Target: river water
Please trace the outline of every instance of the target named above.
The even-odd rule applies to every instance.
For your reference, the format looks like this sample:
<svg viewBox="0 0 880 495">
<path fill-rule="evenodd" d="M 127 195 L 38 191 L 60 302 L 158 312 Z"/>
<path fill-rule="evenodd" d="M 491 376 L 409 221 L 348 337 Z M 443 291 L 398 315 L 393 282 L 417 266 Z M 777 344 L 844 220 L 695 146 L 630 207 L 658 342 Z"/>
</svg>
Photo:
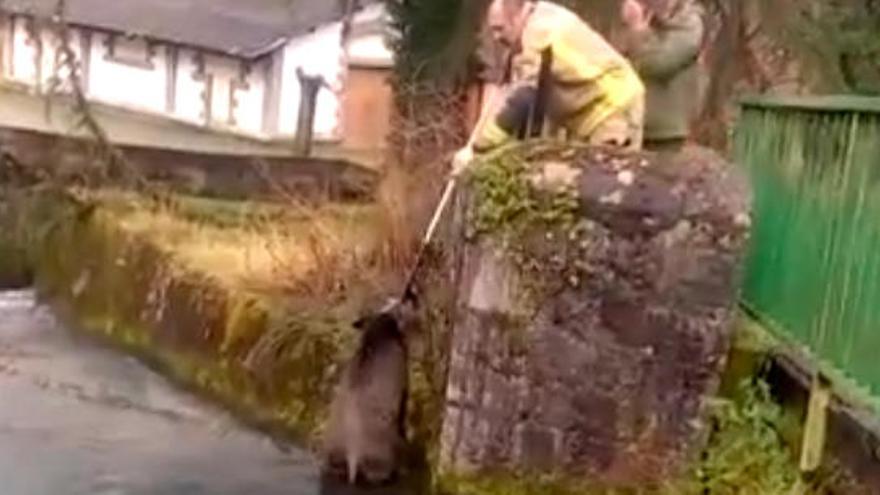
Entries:
<svg viewBox="0 0 880 495">
<path fill-rule="evenodd" d="M 339 495 L 356 491 L 321 482 L 315 460 L 306 452 L 293 447 L 282 448 L 272 440 L 239 424 L 225 412 L 171 385 L 136 360 L 65 330 L 45 306 L 37 305 L 32 291 L 0 291 L 0 495 L 237 495 L 312 494 Z M 371 491 L 375 493 L 389 493 L 388 489 Z"/>
</svg>

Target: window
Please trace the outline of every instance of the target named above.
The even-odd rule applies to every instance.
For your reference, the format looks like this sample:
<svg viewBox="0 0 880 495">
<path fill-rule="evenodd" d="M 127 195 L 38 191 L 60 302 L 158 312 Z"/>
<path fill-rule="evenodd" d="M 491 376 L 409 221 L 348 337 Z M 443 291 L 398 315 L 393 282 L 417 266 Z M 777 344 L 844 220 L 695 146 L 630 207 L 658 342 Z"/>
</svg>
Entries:
<svg viewBox="0 0 880 495">
<path fill-rule="evenodd" d="M 151 43 L 143 37 L 115 35 L 108 35 L 105 42 L 107 49 L 105 59 L 113 62 L 150 70 L 154 69 L 153 58 L 155 55 L 155 45 Z"/>
</svg>

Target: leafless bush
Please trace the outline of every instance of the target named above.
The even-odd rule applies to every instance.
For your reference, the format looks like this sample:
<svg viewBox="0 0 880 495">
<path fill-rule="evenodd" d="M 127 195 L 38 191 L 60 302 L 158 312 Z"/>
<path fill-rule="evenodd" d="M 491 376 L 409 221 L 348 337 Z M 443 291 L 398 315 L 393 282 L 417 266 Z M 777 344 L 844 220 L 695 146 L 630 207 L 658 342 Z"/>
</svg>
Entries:
<svg viewBox="0 0 880 495">
<path fill-rule="evenodd" d="M 392 292 L 401 286 L 412 265 L 424 229 L 435 207 L 448 172 L 451 155 L 465 142 L 467 129 L 466 114 L 466 98 L 463 91 L 443 90 L 428 84 L 413 84 L 398 89 L 396 97 L 397 110 L 393 122 L 390 153 L 375 203 L 369 214 L 370 227 L 355 238 L 350 237 L 351 229 L 342 227 L 326 215 L 325 201 L 306 202 L 263 173 L 261 174 L 276 194 L 283 199 L 289 210 L 309 220 L 291 229 L 282 222 L 266 222 L 260 227 L 272 233 L 265 237 L 271 245 L 266 248 L 273 252 L 276 275 L 286 290 L 311 297 L 333 297 L 342 295 L 356 286 L 380 293 Z M 257 162 L 254 166 L 265 171 L 265 166 Z"/>
<path fill-rule="evenodd" d="M 389 139 L 391 152 L 383 181 L 380 186 L 378 196 L 381 236 L 384 241 L 382 253 L 387 268 L 399 275 L 403 274 L 411 264 L 424 229 L 435 207 L 447 175 L 452 154 L 466 142 L 468 132 L 467 111 L 467 93 L 464 87 L 447 88 L 427 82 L 409 83 L 395 80 L 395 112 L 392 123 L 392 134 Z"/>
<path fill-rule="evenodd" d="M 37 25 L 49 27 L 57 47 L 50 84 L 46 94 L 47 114 L 51 109 L 52 98 L 59 92 L 68 92 L 72 97 L 77 120 L 76 128 L 86 129 L 96 158 L 95 167 L 80 172 L 80 181 L 87 184 L 97 181 L 102 182 L 111 179 L 129 186 L 148 187 L 147 181 L 125 157 L 121 150 L 111 142 L 106 132 L 95 118 L 82 86 L 81 65 L 72 46 L 70 26 L 66 19 L 66 0 L 58 0 L 54 15 L 49 19 L 39 19 Z"/>
<path fill-rule="evenodd" d="M 467 94 L 463 87 L 446 87 L 429 82 L 407 82 L 398 79 L 394 81 L 395 97 L 395 109 L 392 119 L 392 133 L 389 139 L 392 152 L 391 161 L 395 165 L 422 170 L 442 164 L 449 153 L 465 143 L 468 132 L 465 111 L 467 100 Z"/>
</svg>

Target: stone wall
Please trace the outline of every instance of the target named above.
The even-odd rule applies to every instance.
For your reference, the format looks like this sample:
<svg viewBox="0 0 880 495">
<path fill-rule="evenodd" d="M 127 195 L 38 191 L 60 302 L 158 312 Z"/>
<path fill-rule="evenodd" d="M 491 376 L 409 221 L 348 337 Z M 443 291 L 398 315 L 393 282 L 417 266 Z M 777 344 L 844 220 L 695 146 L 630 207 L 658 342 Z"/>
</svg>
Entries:
<svg viewBox="0 0 880 495">
<path fill-rule="evenodd" d="M 341 160 L 310 158 L 217 154 L 123 145 L 119 149 L 127 161 L 145 177 L 183 193 L 234 199 L 287 199 L 290 195 L 298 198 L 343 199 L 363 199 L 373 196 L 379 177 L 375 171 Z M 93 144 L 88 140 L 26 130 L 0 129 L 0 150 L 4 162 L 12 162 L 24 170 L 49 170 L 62 177 L 94 169 L 97 155 Z M 0 184 L 4 183 L 2 167 L 10 165 L 0 164 Z"/>
<path fill-rule="evenodd" d="M 706 432 L 704 402 L 716 391 L 729 343 L 749 222 L 747 185 L 724 160 L 708 152 L 693 149 L 680 156 L 660 155 L 618 156 L 608 151 L 560 149 L 551 145 L 532 145 L 500 153 L 479 166 L 467 195 L 471 240 L 464 249 L 457 318 L 452 338 L 445 415 L 441 440 L 441 466 L 448 472 L 458 474 L 552 472 L 605 485 L 635 485 L 659 481 L 675 475 L 699 449 Z"/>
</svg>

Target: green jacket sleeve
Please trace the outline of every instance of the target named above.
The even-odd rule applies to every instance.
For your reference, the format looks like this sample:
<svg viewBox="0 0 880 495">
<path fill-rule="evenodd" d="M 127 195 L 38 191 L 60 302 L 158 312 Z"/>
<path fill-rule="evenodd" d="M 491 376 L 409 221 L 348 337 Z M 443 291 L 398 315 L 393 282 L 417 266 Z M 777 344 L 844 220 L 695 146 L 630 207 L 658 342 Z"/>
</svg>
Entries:
<svg viewBox="0 0 880 495">
<path fill-rule="evenodd" d="M 643 78 L 659 80 L 669 79 L 694 62 L 698 56 L 704 32 L 704 25 L 701 9 L 694 4 L 683 8 L 681 12 L 657 26 L 653 26 L 648 32 L 641 33 L 630 40 L 628 54 L 634 66 Z"/>
</svg>

